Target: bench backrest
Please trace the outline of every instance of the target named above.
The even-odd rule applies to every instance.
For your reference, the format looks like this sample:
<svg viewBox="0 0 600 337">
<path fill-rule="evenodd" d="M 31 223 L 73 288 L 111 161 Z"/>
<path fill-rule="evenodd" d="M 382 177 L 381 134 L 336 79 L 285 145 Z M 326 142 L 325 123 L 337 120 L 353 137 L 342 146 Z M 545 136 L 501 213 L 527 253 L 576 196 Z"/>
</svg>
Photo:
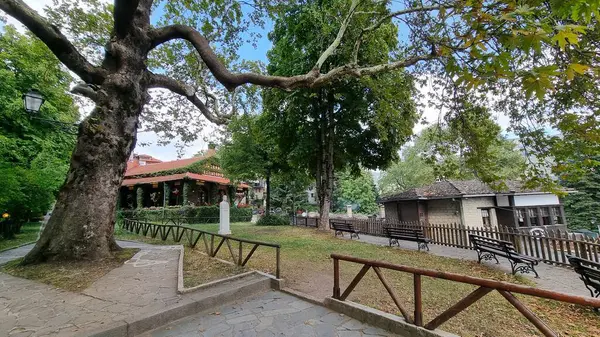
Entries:
<svg viewBox="0 0 600 337">
<path fill-rule="evenodd" d="M 384 227 L 385 232 L 389 236 L 399 236 L 419 238 L 425 238 L 425 236 L 422 229 L 420 228 L 398 227 Z"/>
<path fill-rule="evenodd" d="M 496 250 L 503 251 L 509 253 L 516 253 L 515 247 L 511 242 L 489 238 L 488 237 L 480 236 L 472 234 L 469 234 L 470 241 L 474 248 L 480 247 L 484 248 L 488 248 Z"/>
<path fill-rule="evenodd" d="M 596 263 L 592 261 L 581 258 L 575 256 L 567 255 L 569 262 L 576 272 L 586 278 L 600 282 L 600 264 Z"/>
<path fill-rule="evenodd" d="M 333 229 L 338 230 L 354 230 L 354 228 L 352 224 L 337 222 L 331 222 Z"/>
</svg>

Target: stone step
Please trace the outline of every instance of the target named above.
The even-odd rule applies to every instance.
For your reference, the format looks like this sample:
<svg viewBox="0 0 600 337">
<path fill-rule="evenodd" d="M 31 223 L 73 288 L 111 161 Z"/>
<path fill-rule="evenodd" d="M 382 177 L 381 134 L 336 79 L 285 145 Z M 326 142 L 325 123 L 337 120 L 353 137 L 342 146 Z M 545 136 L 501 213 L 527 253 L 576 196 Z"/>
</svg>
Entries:
<svg viewBox="0 0 600 337">
<path fill-rule="evenodd" d="M 149 308 L 144 308 L 142 312 L 111 325 L 94 331 L 83 332 L 78 336 L 111 337 L 130 337 L 135 336 L 164 325 L 176 320 L 232 302 L 266 292 L 271 289 L 272 278 L 254 273 L 243 277 L 211 286 L 192 293 L 181 295 L 182 300 L 176 304 L 166 308 L 155 309 L 154 311 Z"/>
</svg>

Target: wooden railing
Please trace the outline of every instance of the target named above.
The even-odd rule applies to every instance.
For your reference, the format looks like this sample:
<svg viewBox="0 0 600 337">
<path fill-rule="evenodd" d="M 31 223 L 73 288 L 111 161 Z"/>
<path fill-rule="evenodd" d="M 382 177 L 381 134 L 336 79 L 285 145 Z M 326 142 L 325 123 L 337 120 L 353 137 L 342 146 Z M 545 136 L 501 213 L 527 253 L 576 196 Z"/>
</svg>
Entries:
<svg viewBox="0 0 600 337">
<path fill-rule="evenodd" d="M 371 260 L 336 254 L 331 254 L 334 268 L 334 279 L 333 298 L 341 301 L 345 301 L 371 267 L 407 322 L 432 331 L 492 291 L 497 291 L 526 318 L 545 336 L 550 337 L 559 336 L 553 330 L 513 295 L 515 293 L 527 295 L 590 307 L 600 308 L 600 299 L 589 297 L 577 296 L 505 282 L 474 277 L 470 276 L 393 264 L 381 261 Z M 449 308 L 425 324 L 422 307 L 421 280 L 422 276 L 442 279 L 479 286 L 478 288 Z M 394 289 L 384 276 L 380 269 L 388 269 L 413 274 L 414 306 L 414 312 L 412 316 L 402 305 Z M 340 261 L 344 261 L 362 264 L 362 268 L 342 293 L 340 286 Z"/>
<path fill-rule="evenodd" d="M 570 266 L 566 255 L 571 255 L 592 261 L 600 263 L 600 240 L 581 235 L 578 239 L 575 234 L 555 229 L 548 229 L 545 236 L 539 236 L 521 232 L 517 229 L 505 226 L 493 227 L 476 227 L 464 226 L 456 223 L 452 224 L 432 224 L 413 222 L 388 221 L 380 219 L 332 219 L 331 221 L 351 224 L 363 234 L 378 236 L 385 236 L 384 227 L 422 228 L 427 237 L 431 239 L 433 244 L 468 249 L 473 249 L 469 240 L 469 234 L 477 235 L 512 242 L 519 253 L 541 259 L 544 263 L 566 266 Z M 297 217 L 294 223 L 301 226 L 307 224 L 316 224 L 317 219 L 311 218 Z"/>
<path fill-rule="evenodd" d="M 184 240 L 191 248 L 195 248 L 198 242 L 202 239 L 204 249 L 207 255 L 211 257 L 215 257 L 225 243 L 228 249 L 233 263 L 239 266 L 245 266 L 256 250 L 260 246 L 271 247 L 276 249 L 276 269 L 275 278 L 280 279 L 280 245 L 272 243 L 236 238 L 226 235 L 217 234 L 189 227 L 172 224 L 158 224 L 147 221 L 132 219 L 124 219 L 122 227 L 123 229 L 136 234 L 140 234 L 154 238 L 159 237 L 162 241 L 166 241 L 170 236 L 173 241 L 178 243 Z M 244 258 L 243 249 L 243 243 L 254 245 Z M 231 243 L 238 244 L 238 250 L 237 257 Z"/>
</svg>

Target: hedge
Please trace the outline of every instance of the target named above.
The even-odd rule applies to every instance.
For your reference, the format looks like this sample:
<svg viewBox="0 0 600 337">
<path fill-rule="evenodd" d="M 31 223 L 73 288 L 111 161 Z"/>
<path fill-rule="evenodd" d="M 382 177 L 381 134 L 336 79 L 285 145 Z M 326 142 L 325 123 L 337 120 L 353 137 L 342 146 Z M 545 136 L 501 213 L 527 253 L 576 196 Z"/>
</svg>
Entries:
<svg viewBox="0 0 600 337">
<path fill-rule="evenodd" d="M 219 206 L 183 206 L 181 207 L 155 208 L 148 208 L 129 210 L 122 210 L 118 211 L 118 219 L 127 218 L 146 219 L 144 220 L 162 222 L 168 219 L 181 218 L 191 218 L 199 220 L 203 223 L 219 223 L 220 211 Z M 252 208 L 244 208 L 230 207 L 230 220 L 233 222 L 249 222 L 252 217 Z"/>
<path fill-rule="evenodd" d="M 258 226 L 283 226 L 290 225 L 290 218 L 286 216 L 272 215 L 265 215 L 258 220 L 256 224 Z"/>
</svg>

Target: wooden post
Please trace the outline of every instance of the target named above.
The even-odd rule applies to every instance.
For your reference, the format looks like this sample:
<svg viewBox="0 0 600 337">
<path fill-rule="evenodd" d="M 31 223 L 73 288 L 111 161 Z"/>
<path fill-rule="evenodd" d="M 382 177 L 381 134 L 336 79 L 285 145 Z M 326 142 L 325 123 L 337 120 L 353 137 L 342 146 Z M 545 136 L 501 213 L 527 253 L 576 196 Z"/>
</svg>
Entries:
<svg viewBox="0 0 600 337">
<path fill-rule="evenodd" d="M 334 271 L 334 278 L 333 297 L 334 299 L 338 299 L 340 298 L 340 294 L 339 275 L 339 260 L 336 258 L 333 259 Z"/>
<path fill-rule="evenodd" d="M 414 274 L 414 324 L 420 327 L 423 326 L 422 315 L 422 299 L 421 294 L 422 296 L 421 281 L 421 275 L 418 274 Z"/>
<path fill-rule="evenodd" d="M 280 279 L 280 247 L 276 247 L 276 278 L 279 279 Z"/>
<path fill-rule="evenodd" d="M 559 335 L 552 330 L 532 312 L 526 307 L 511 293 L 507 291 L 498 289 L 498 292 L 504 297 L 524 316 L 545 336 L 550 337 L 555 337 Z"/>
</svg>

